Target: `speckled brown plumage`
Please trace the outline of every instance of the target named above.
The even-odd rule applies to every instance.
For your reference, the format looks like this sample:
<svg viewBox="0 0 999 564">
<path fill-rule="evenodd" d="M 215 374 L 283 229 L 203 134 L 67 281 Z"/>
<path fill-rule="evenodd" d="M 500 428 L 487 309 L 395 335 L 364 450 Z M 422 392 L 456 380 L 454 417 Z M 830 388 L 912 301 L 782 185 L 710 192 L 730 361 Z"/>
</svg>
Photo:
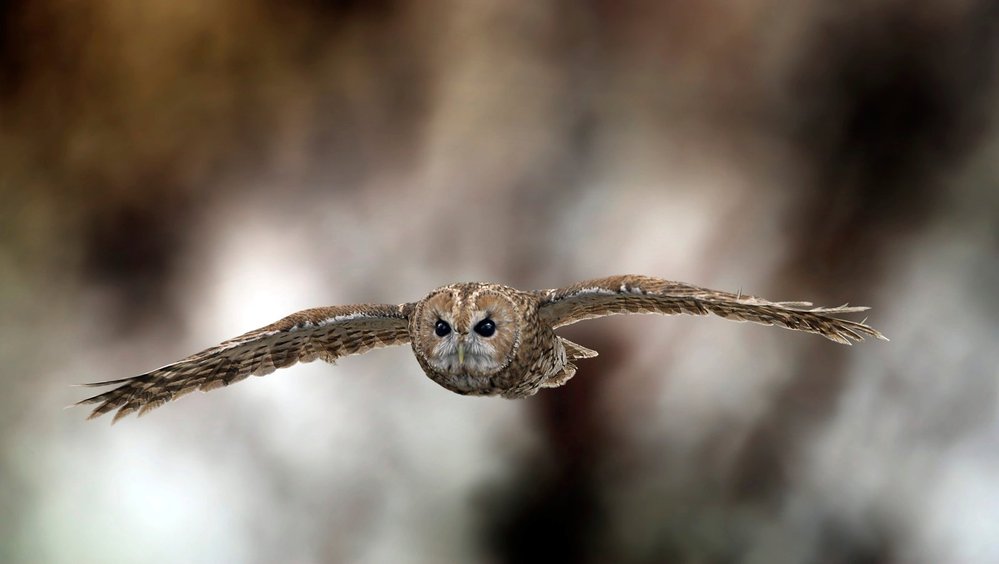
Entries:
<svg viewBox="0 0 999 564">
<path fill-rule="evenodd" d="M 728 319 L 780 326 L 792 330 L 816 333 L 836 342 L 849 345 L 851 340 L 862 341 L 866 337 L 887 340 L 882 334 L 862 322 L 841 319 L 835 316 L 869 310 L 863 306 L 815 307 L 809 302 L 771 302 L 754 296 L 711 290 L 683 283 L 645 276 L 627 275 L 586 281 L 566 288 L 548 290 L 539 292 L 544 321 L 555 328 L 592 318 L 620 314 L 648 313 L 706 315 L 710 313 Z"/>
<path fill-rule="evenodd" d="M 208 391 L 256 375 L 264 375 L 293 364 L 320 359 L 330 362 L 344 356 L 363 353 L 376 348 L 410 343 L 421 368 L 434 382 L 463 395 L 500 395 L 511 399 L 533 395 L 541 388 L 561 386 L 576 373 L 575 361 L 596 356 L 596 352 L 557 336 L 553 329 L 594 317 L 636 313 L 715 315 L 725 318 L 815 333 L 845 345 L 869 337 L 888 340 L 865 323 L 843 319 L 836 316 L 863 311 L 868 307 L 813 307 L 808 302 L 771 302 L 751 296 L 717 291 L 656 278 L 628 275 L 585 281 L 566 288 L 526 292 L 498 284 L 462 283 L 437 288 L 421 301 L 399 305 L 338 306 L 305 310 L 164 367 L 130 378 L 94 383 L 87 386 L 116 386 L 111 390 L 84 400 L 78 404 L 97 404 L 90 419 L 116 410 L 113 421 L 138 410 L 139 415 L 194 390 Z"/>
</svg>

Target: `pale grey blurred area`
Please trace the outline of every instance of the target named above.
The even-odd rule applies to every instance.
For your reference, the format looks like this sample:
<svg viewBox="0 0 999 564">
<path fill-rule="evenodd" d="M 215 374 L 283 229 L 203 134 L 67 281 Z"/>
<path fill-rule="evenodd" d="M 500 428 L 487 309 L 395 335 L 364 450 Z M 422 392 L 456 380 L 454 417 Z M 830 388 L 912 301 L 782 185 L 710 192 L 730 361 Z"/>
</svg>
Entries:
<svg viewBox="0 0 999 564">
<path fill-rule="evenodd" d="M 989 0 L 742 1 L 263 1 L 20 0 L 0 9 L 0 562 L 276 562 L 999 563 L 999 88 L 999 7 Z M 845 347 L 811 335 L 709 318 L 621 317 L 568 326 L 562 334 L 600 352 L 565 386 L 522 401 L 455 396 L 424 377 L 407 347 L 299 366 L 164 406 L 139 419 L 85 422 L 85 408 L 61 409 L 89 394 L 71 384 L 137 375 L 308 306 L 413 301 L 443 283 L 480 280 L 538 289 L 624 272 L 646 274 L 774 299 L 871 305 L 868 321 L 892 340 Z"/>
</svg>

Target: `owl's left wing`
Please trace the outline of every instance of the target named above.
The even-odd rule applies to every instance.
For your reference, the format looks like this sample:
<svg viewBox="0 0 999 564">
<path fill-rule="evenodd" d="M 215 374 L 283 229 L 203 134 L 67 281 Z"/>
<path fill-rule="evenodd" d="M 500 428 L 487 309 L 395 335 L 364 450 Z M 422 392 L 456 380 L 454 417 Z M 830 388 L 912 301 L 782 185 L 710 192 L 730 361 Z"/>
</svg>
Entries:
<svg viewBox="0 0 999 564">
<path fill-rule="evenodd" d="M 117 409 L 113 422 L 137 410 L 140 415 L 194 390 L 209 391 L 241 380 L 251 375 L 265 375 L 298 362 L 309 362 L 319 358 L 331 362 L 340 357 L 363 353 L 376 348 L 409 343 L 408 316 L 413 304 L 398 305 L 363 305 L 316 308 L 297 312 L 274 323 L 224 342 L 172 364 L 134 377 L 89 384 L 85 386 L 117 386 L 108 391 L 81 401 L 76 404 L 98 404 L 88 418 L 92 419 Z"/>
<path fill-rule="evenodd" d="M 839 343 L 851 344 L 851 340 L 862 341 L 866 336 L 887 340 L 881 333 L 862 322 L 842 319 L 838 315 L 865 311 L 868 307 L 814 307 L 808 302 L 772 302 L 756 297 L 712 290 L 683 283 L 645 276 L 625 275 L 585 281 L 566 288 L 538 291 L 540 303 L 539 312 L 542 319 L 555 328 L 591 318 L 618 314 L 641 313 L 706 315 L 711 313 L 727 319 L 752 322 L 819 334 Z"/>
</svg>

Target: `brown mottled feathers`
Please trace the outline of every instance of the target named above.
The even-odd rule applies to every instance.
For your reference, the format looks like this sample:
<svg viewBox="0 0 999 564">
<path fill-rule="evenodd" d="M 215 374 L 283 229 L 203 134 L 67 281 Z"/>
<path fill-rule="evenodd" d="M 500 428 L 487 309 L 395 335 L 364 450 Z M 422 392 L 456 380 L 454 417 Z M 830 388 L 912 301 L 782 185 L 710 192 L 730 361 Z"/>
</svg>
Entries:
<svg viewBox="0 0 999 564">
<path fill-rule="evenodd" d="M 526 292 L 498 284 L 462 283 L 440 287 L 418 302 L 399 305 L 360 305 L 319 308 L 302 311 L 169 365 L 138 376 L 86 385 L 115 387 L 78 404 L 97 404 L 90 419 L 116 410 L 115 421 L 132 412 L 144 413 L 194 390 L 207 391 L 298 363 L 318 359 L 329 361 L 381 347 L 410 343 L 417 360 L 429 378 L 451 391 L 465 395 L 500 395 L 510 398 L 531 396 L 541 388 L 561 386 L 576 373 L 576 361 L 596 356 L 596 352 L 556 335 L 553 329 L 583 320 L 608 315 L 639 313 L 715 315 L 725 318 L 815 333 L 845 345 L 869 337 L 887 339 L 865 323 L 843 319 L 837 316 L 863 311 L 866 307 L 814 307 L 808 302 L 772 302 L 751 296 L 716 291 L 677 282 L 642 276 L 618 276 L 582 282 L 566 288 Z"/>
<path fill-rule="evenodd" d="M 89 417 L 94 418 L 117 409 L 114 421 L 138 410 L 140 415 L 194 390 L 207 391 L 233 383 L 252 375 L 264 375 L 299 362 L 309 362 L 319 358 L 331 362 L 340 357 L 363 353 L 375 348 L 406 344 L 409 340 L 407 316 L 412 304 L 396 305 L 364 305 L 315 308 L 297 312 L 274 323 L 229 340 L 179 361 L 147 373 L 129 378 L 86 384 L 90 386 L 117 385 L 114 389 L 84 400 L 77 404 L 98 404 Z"/>
<path fill-rule="evenodd" d="M 860 341 L 868 336 L 887 341 L 882 334 L 862 322 L 840 319 L 838 315 L 866 311 L 868 307 L 814 307 L 808 302 L 772 302 L 752 296 L 717 291 L 652 277 L 625 275 L 585 281 L 566 288 L 540 291 L 540 313 L 543 320 L 555 328 L 592 318 L 618 314 L 646 313 L 707 315 L 711 313 L 727 319 L 779 326 L 794 330 L 815 333 L 842 344 L 851 344 L 851 340 Z"/>
</svg>

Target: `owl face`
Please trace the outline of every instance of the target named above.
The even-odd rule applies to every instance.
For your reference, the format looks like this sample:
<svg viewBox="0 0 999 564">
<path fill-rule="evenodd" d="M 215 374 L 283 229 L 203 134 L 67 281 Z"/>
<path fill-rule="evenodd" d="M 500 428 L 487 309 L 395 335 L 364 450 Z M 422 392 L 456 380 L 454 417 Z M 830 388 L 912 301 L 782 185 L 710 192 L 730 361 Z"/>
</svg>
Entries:
<svg viewBox="0 0 999 564">
<path fill-rule="evenodd" d="M 426 298 L 414 318 L 413 349 L 430 377 L 449 389 L 466 394 L 485 393 L 493 388 L 490 380 L 509 366 L 516 354 L 520 339 L 520 322 L 516 306 L 510 297 L 487 285 L 457 285 L 439 289 Z"/>
</svg>

